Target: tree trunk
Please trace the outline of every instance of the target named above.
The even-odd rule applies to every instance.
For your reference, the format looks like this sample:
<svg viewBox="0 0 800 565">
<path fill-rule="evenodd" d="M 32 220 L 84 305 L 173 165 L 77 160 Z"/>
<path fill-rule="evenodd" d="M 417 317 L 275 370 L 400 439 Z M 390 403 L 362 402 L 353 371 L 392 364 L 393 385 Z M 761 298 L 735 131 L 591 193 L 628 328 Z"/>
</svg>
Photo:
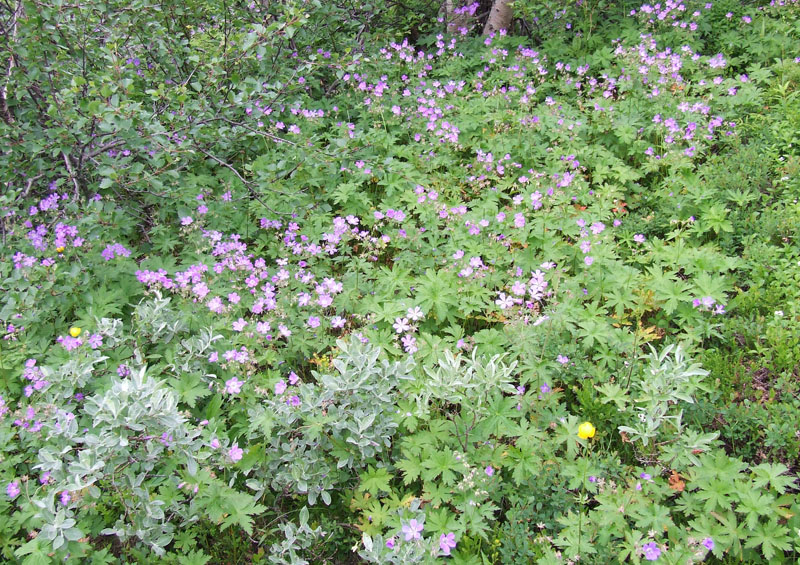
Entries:
<svg viewBox="0 0 800 565">
<path fill-rule="evenodd" d="M 491 10 L 483 31 L 484 36 L 503 30 L 508 30 L 511 24 L 513 16 L 513 11 L 510 5 L 511 0 L 494 0 Z"/>
<path fill-rule="evenodd" d="M 454 34 L 459 32 L 460 28 L 464 27 L 468 27 L 469 21 L 469 16 L 463 12 L 456 14 L 455 11 L 455 4 L 454 0 L 445 0 L 444 6 L 445 14 L 445 19 L 447 26 L 447 31 Z"/>
</svg>

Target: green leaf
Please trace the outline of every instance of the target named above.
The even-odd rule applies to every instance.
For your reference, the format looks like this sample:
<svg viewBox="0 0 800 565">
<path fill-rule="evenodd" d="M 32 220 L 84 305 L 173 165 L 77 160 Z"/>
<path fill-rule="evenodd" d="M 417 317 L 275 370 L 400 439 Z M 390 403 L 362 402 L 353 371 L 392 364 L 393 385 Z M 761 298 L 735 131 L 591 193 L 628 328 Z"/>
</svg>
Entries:
<svg viewBox="0 0 800 565">
<path fill-rule="evenodd" d="M 49 548 L 47 550 L 43 550 L 40 546 L 38 538 L 29 541 L 15 550 L 14 555 L 18 557 L 26 556 L 22 563 L 26 565 L 48 565 L 52 562 L 48 556 Z"/>
<path fill-rule="evenodd" d="M 425 470 L 422 474 L 425 481 L 432 481 L 441 474 L 441 479 L 444 484 L 450 486 L 454 484 L 456 476 L 453 470 L 459 463 L 451 451 L 446 449 L 427 454 L 429 457 L 422 462 L 422 466 Z"/>
<path fill-rule="evenodd" d="M 361 483 L 358 489 L 359 492 L 368 492 L 373 495 L 377 496 L 382 492 L 391 492 L 390 482 L 393 478 L 393 474 L 392 476 L 384 466 L 377 469 L 370 465 L 367 470 L 361 474 Z"/>
<path fill-rule="evenodd" d="M 198 375 L 191 373 L 183 373 L 179 379 L 172 379 L 170 383 L 172 387 L 180 396 L 183 401 L 191 408 L 195 407 L 198 399 L 211 395 L 211 392 Z"/>
<path fill-rule="evenodd" d="M 541 459 L 534 454 L 530 449 L 523 450 L 513 446 L 508 448 L 508 461 L 507 465 L 512 469 L 512 477 L 517 485 L 527 482 L 530 478 L 537 475 L 542 469 Z"/>
<path fill-rule="evenodd" d="M 750 548 L 754 548 L 760 546 L 763 554 L 767 559 L 772 559 L 775 555 L 777 550 L 784 551 L 789 551 L 791 548 L 791 538 L 787 535 L 789 531 L 786 527 L 778 524 L 777 518 L 773 517 L 768 523 L 760 523 L 756 526 L 755 530 L 750 533 L 749 539 L 745 542 L 745 547 Z"/>
<path fill-rule="evenodd" d="M 462 530 L 454 512 L 449 507 L 441 507 L 443 508 L 429 510 L 426 514 L 425 525 L 425 530 L 437 536 Z"/>
<path fill-rule="evenodd" d="M 786 466 L 781 463 L 762 463 L 757 466 L 752 468 L 753 478 L 753 487 L 758 488 L 764 488 L 768 484 L 780 494 L 784 494 L 788 488 L 794 486 L 796 482 L 796 477 L 791 475 L 785 475 L 789 470 Z"/>
<path fill-rule="evenodd" d="M 419 478 L 423 470 L 420 459 L 413 456 L 406 456 L 406 458 L 402 459 L 396 463 L 397 468 L 403 472 L 403 481 L 406 486 L 410 484 Z"/>
<path fill-rule="evenodd" d="M 229 515 L 222 522 L 220 527 L 223 529 L 235 525 L 240 527 L 247 533 L 252 535 L 253 531 L 253 515 L 260 514 L 267 510 L 267 507 L 254 503 L 252 497 L 246 494 L 237 492 L 230 489 L 225 499 L 225 509 Z"/>
</svg>

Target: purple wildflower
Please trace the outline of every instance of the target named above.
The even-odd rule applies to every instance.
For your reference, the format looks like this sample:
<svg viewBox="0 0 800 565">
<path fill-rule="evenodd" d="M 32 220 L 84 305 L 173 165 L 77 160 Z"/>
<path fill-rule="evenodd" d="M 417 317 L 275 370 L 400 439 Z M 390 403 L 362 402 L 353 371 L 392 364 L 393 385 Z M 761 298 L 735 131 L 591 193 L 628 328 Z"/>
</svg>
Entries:
<svg viewBox="0 0 800 565">
<path fill-rule="evenodd" d="M 240 381 L 235 377 L 233 377 L 225 382 L 225 392 L 229 394 L 237 394 L 241 392 L 241 387 L 244 381 Z"/>
<path fill-rule="evenodd" d="M 421 538 L 421 533 L 423 529 L 423 524 L 419 522 L 415 519 L 411 519 L 408 523 L 402 526 L 402 532 L 404 536 L 405 541 L 409 541 L 419 539 Z"/>
<path fill-rule="evenodd" d="M 456 548 L 455 534 L 451 532 L 447 534 L 441 534 L 439 544 L 440 549 L 444 555 L 450 555 L 452 549 Z"/>
<path fill-rule="evenodd" d="M 228 455 L 233 463 L 237 462 L 241 460 L 243 456 L 243 450 L 238 445 L 238 443 L 234 443 L 228 451 Z"/>
<path fill-rule="evenodd" d="M 9 498 L 12 499 L 16 498 L 21 492 L 18 481 L 13 481 L 8 483 L 6 491 Z"/>
<path fill-rule="evenodd" d="M 658 559 L 661 553 L 661 550 L 655 542 L 650 542 L 643 545 L 644 556 L 646 560 L 650 561 L 654 561 Z"/>
</svg>

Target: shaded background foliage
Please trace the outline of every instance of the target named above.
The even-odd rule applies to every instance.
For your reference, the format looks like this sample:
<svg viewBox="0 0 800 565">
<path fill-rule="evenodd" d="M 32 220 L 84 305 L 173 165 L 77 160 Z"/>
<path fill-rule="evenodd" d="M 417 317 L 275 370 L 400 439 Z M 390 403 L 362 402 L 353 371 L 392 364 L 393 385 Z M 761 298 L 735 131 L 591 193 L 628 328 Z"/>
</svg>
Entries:
<svg viewBox="0 0 800 565">
<path fill-rule="evenodd" d="M 724 0 L 705 8 L 694 33 L 649 18 L 638 3 L 515 1 L 508 35 L 482 36 L 493 4 L 416 1 L 354 2 L 37 2 L 21 0 L 2 5 L 2 149 L 0 153 L 1 319 L 7 326 L 0 365 L 4 446 L 2 476 L 33 486 L 41 470 L 58 477 L 59 493 L 45 481 L 38 506 L 1 500 L 3 557 L 43 564 L 55 556 L 75 561 L 272 562 L 426 561 L 437 555 L 439 535 L 458 533 L 457 560 L 557 562 L 556 554 L 642 560 L 645 544 L 663 536 L 664 560 L 796 558 L 798 434 L 798 183 L 797 9 L 792 3 L 765 11 L 752 29 L 741 25 L 759 6 Z M 294 306 L 305 266 L 275 294 L 292 341 L 230 332 L 230 325 L 251 319 L 244 305 L 214 317 L 182 287 L 144 281 L 142 270 L 175 281 L 217 261 L 282 267 L 294 238 L 321 243 L 352 215 L 369 235 L 346 232 L 333 259 L 307 259 L 315 277 L 343 283 L 331 313 L 347 314 L 341 328 L 310 333 L 307 313 Z M 699 90 L 708 60 L 686 69 L 690 87 L 670 84 L 670 100 L 696 96 L 736 123 L 737 135 L 715 137 L 695 160 L 675 152 L 660 162 L 644 151 L 662 143 L 646 87 L 621 80 L 636 58 L 617 49 L 644 44 L 651 33 L 664 46 L 726 56 L 725 88 L 741 89 L 735 98 Z M 466 181 L 471 171 L 488 165 L 491 151 L 552 173 L 574 159 L 584 201 L 558 200 L 503 248 L 499 237 L 485 251 L 420 197 L 474 206 L 468 221 L 512 211 L 522 190 L 501 173 Z M 420 142 L 398 99 L 370 106 L 365 101 L 381 83 L 406 81 L 404 66 L 389 64 L 391 49 L 408 55 L 416 79 L 467 90 L 449 107 L 461 129 L 454 144 Z M 532 307 L 545 333 L 523 313 L 494 307 L 516 274 L 555 257 L 568 274 L 549 274 L 552 294 Z M 86 241 L 53 268 L 23 268 L 38 223 L 56 234 L 70 222 Z M 576 218 L 625 221 L 609 243 L 596 238 L 598 269 L 584 273 Z M 541 64 L 529 111 L 503 97 L 527 85 L 501 62 L 510 52 Z M 66 330 L 72 324 L 97 332 L 105 347 L 64 350 Z M 415 346 L 403 345 L 394 327 L 416 305 L 423 310 Z M 47 415 L 47 442 L 18 430 L 29 405 Z M 245 272 L 206 279 L 220 296 L 245 289 Z M 257 123 L 273 114 L 302 116 L 302 134 Z M 487 261 L 471 279 L 451 257 L 463 248 Z M 233 358 L 244 349 L 253 356 L 219 368 L 208 361 L 222 342 Z M 577 439 L 579 415 L 605 428 L 593 443 Z M 715 318 L 691 303 L 707 296 L 734 315 Z M 425 524 L 425 542 L 402 538 L 411 518 Z M 706 376 L 672 348 L 680 341 L 711 373 Z M 26 386 L 45 380 L 47 397 L 28 405 Z M 584 64 L 598 94 L 574 93 Z M 413 221 L 380 218 L 389 206 L 413 211 Z M 620 108 L 614 118 L 590 108 L 606 104 Z M 240 400 L 233 400 L 239 377 L 248 384 Z M 198 204 L 211 210 L 200 226 Z M 585 120 L 576 133 L 560 126 Z"/>
</svg>

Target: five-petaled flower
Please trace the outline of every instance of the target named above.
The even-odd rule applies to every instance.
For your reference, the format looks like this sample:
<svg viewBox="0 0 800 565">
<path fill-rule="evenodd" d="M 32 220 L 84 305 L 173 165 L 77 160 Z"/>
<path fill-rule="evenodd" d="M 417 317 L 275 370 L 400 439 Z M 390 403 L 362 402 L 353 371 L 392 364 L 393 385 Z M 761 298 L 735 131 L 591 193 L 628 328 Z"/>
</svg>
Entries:
<svg viewBox="0 0 800 565">
<path fill-rule="evenodd" d="M 444 555 L 450 555 L 452 549 L 456 548 L 455 534 L 451 532 L 447 534 L 441 534 L 439 544 L 440 549 Z"/>
<path fill-rule="evenodd" d="M 644 556 L 646 560 L 650 561 L 654 561 L 658 559 L 661 553 L 661 550 L 655 542 L 650 542 L 643 545 Z"/>
<path fill-rule="evenodd" d="M 595 437 L 596 429 L 591 422 L 583 422 L 579 427 L 578 432 L 578 436 L 582 439 L 587 439 Z"/>
<path fill-rule="evenodd" d="M 234 443 L 228 451 L 228 455 L 233 463 L 237 462 L 242 459 L 243 455 L 243 449 L 238 446 L 238 443 Z"/>
<path fill-rule="evenodd" d="M 19 481 L 13 481 L 8 483 L 6 491 L 9 498 L 14 499 L 20 494 L 21 490 L 19 486 Z"/>
<path fill-rule="evenodd" d="M 240 381 L 235 377 L 233 377 L 225 382 L 225 392 L 229 394 L 237 394 L 241 391 L 241 387 L 244 381 Z"/>
<path fill-rule="evenodd" d="M 397 317 L 393 326 L 398 334 L 401 334 L 411 329 L 407 318 Z"/>
<path fill-rule="evenodd" d="M 419 539 L 421 538 L 421 533 L 423 529 L 423 524 L 419 522 L 415 519 L 411 519 L 408 523 L 402 526 L 402 532 L 404 536 L 405 541 L 409 541 Z"/>
</svg>

